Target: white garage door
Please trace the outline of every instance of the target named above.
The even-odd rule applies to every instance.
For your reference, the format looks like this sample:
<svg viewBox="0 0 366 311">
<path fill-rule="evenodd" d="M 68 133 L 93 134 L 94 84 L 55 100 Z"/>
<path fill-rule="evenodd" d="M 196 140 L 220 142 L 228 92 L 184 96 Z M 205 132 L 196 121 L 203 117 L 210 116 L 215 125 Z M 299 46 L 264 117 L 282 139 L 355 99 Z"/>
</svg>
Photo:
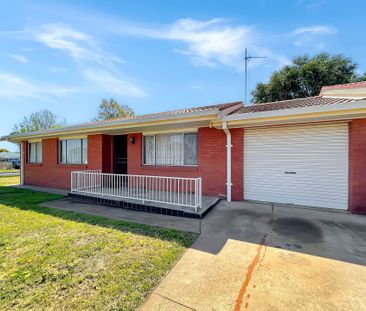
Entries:
<svg viewBox="0 0 366 311">
<path fill-rule="evenodd" d="M 348 123 L 336 124 L 313 125 L 303 126 L 286 126 L 244 130 L 244 198 L 248 200 L 268 201 L 272 202 L 340 209 L 347 209 L 348 203 Z"/>
</svg>

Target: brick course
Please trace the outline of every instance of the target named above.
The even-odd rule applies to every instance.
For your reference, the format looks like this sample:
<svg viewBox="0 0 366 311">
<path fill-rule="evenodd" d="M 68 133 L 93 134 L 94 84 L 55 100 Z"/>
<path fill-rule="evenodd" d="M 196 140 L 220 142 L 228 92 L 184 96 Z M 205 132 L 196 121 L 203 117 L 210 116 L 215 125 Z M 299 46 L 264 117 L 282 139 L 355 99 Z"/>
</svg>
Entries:
<svg viewBox="0 0 366 311">
<path fill-rule="evenodd" d="M 353 213 L 357 213 L 366 214 L 366 119 L 360 119 L 356 120 L 351 120 L 349 127 L 349 210 Z"/>
</svg>

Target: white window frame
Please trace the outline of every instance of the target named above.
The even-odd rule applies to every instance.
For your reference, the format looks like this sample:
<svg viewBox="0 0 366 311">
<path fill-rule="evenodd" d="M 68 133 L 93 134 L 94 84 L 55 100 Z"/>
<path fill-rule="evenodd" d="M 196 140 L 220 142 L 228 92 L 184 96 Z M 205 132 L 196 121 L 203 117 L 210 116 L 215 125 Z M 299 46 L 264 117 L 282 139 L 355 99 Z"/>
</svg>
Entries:
<svg viewBox="0 0 366 311">
<path fill-rule="evenodd" d="M 175 167 L 173 166 L 193 167 L 197 167 L 198 165 L 198 133 L 196 132 L 183 132 L 181 133 L 165 133 L 147 134 L 143 134 L 142 147 L 142 164 L 146 166 L 170 166 Z M 178 164 L 156 164 L 156 159 L 157 155 L 156 148 L 156 136 L 160 136 L 158 135 L 164 135 L 168 136 L 173 135 L 182 135 L 183 137 L 182 152 L 182 163 Z M 197 155 L 196 164 L 184 164 L 184 135 L 188 135 L 186 134 L 196 134 L 197 136 Z M 154 137 L 153 141 L 154 143 L 154 163 L 152 164 L 146 164 L 145 145 L 145 137 Z"/>
<path fill-rule="evenodd" d="M 88 163 L 88 151 L 89 153 L 88 146 L 88 138 L 79 138 L 73 139 L 75 138 L 72 138 L 68 139 L 59 139 L 58 142 L 58 163 L 64 165 L 87 165 Z M 67 153 L 67 141 L 71 141 L 72 140 L 76 140 L 81 141 L 81 145 L 80 156 L 81 154 L 80 162 L 68 162 L 67 159 L 68 158 Z M 61 145 L 63 141 L 66 141 L 65 145 L 66 147 L 65 157 L 64 161 L 61 160 L 63 160 L 61 155 L 62 149 Z M 86 150 L 86 154 L 84 154 L 84 140 L 87 146 Z"/>
<path fill-rule="evenodd" d="M 30 163 L 41 164 L 42 162 L 43 155 L 42 150 L 42 142 L 40 141 L 36 141 L 38 142 L 28 142 L 28 152 L 27 157 L 28 163 Z M 32 161 L 31 158 L 32 149 L 34 149 L 33 151 L 33 152 L 36 151 L 35 154 L 35 161 Z M 37 150 L 40 149 L 40 157 L 39 159 L 38 154 Z M 34 148 L 32 147 L 32 145 L 36 147 Z"/>
</svg>

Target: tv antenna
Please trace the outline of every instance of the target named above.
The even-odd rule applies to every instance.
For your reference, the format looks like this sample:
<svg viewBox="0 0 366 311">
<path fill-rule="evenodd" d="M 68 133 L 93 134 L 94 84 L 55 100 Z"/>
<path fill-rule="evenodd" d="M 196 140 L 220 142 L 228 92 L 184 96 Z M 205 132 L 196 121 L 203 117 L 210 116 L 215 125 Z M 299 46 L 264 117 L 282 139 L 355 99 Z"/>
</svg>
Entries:
<svg viewBox="0 0 366 311">
<path fill-rule="evenodd" d="M 245 84 L 245 88 L 244 101 L 244 105 L 248 104 L 247 103 L 247 99 L 248 93 L 247 95 L 248 87 L 248 64 L 249 60 L 253 59 L 266 58 L 268 57 L 264 56 L 248 56 L 248 52 L 246 47 L 245 49 Z"/>
</svg>

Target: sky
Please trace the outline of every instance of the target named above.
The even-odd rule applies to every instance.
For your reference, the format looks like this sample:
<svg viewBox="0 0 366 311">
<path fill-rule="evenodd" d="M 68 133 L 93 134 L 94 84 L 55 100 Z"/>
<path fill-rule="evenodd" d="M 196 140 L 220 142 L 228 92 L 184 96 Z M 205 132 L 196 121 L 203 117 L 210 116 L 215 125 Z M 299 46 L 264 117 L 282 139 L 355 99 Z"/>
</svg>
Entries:
<svg viewBox="0 0 366 311">
<path fill-rule="evenodd" d="M 0 136 L 9 134 L 15 125 L 34 112 L 49 109 L 69 124 L 86 122 L 96 117 L 99 104 L 103 98 L 114 98 L 121 104 L 128 105 L 140 114 L 242 100 L 244 96 L 244 51 L 247 47 L 251 56 L 267 56 L 263 59 L 251 60 L 249 64 L 249 90 L 253 90 L 257 82 L 267 82 L 272 72 L 291 62 L 292 57 L 307 53 L 311 56 L 321 52 L 336 54 L 340 53 L 352 58 L 358 65 L 359 73 L 366 71 L 366 41 L 362 40 L 366 26 L 366 1 L 311 0 L 193 1 L 161 1 L 122 0 L 116 1 L 11 1 L 1 2 L 0 22 Z M 15 151 L 18 146 L 5 142 L 0 142 L 0 146 Z"/>
</svg>

